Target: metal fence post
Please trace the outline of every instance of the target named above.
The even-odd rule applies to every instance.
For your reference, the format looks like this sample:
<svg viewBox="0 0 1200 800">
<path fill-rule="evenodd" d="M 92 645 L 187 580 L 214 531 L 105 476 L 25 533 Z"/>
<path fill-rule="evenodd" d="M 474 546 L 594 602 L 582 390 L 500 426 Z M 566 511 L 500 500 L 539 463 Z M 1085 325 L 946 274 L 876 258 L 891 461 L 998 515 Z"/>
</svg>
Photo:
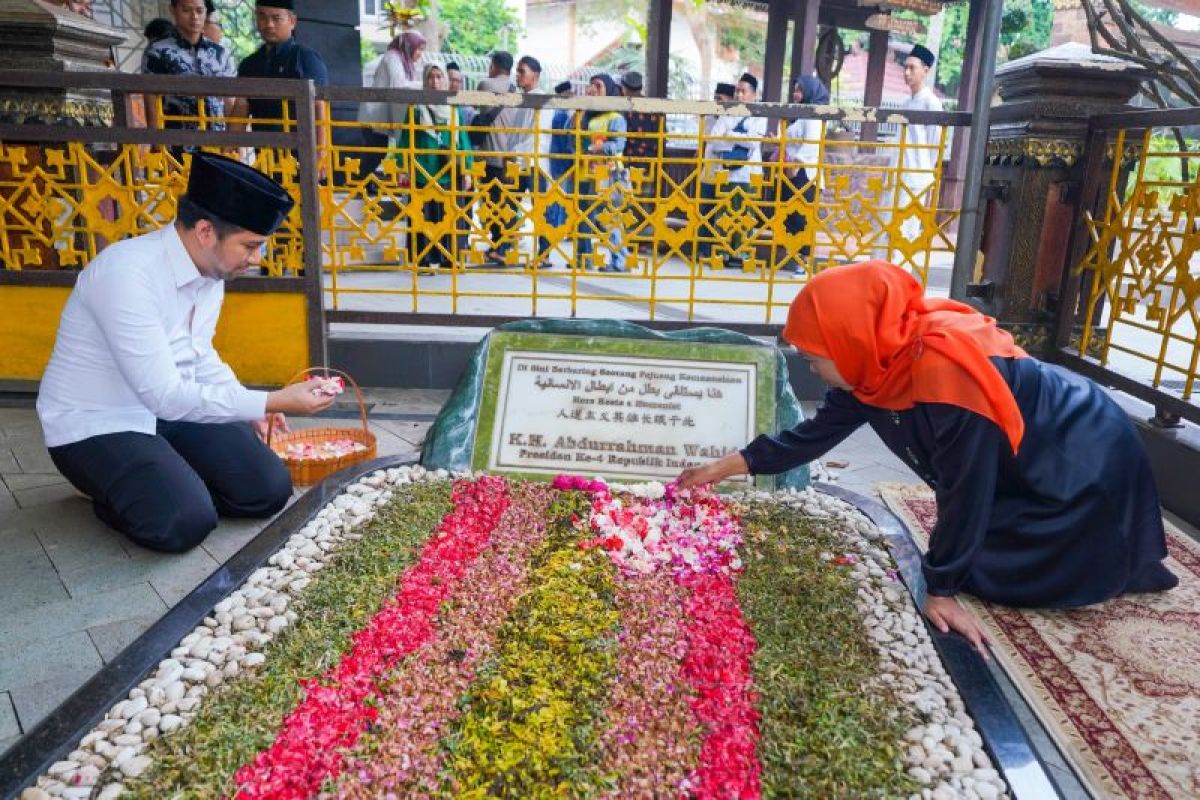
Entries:
<svg viewBox="0 0 1200 800">
<path fill-rule="evenodd" d="M 306 318 L 307 322 L 310 360 L 314 365 L 328 366 L 326 326 L 323 302 L 322 239 L 319 187 L 319 155 L 317 151 L 316 110 L 316 91 L 310 80 L 298 81 L 294 99 L 299 140 L 296 155 L 299 168 L 298 180 L 301 196 L 301 233 L 304 250 L 305 290 L 307 301 Z"/>
<path fill-rule="evenodd" d="M 981 68 L 972 111 L 971 132 L 967 157 L 966 171 L 954 264 L 951 278 L 950 297 L 962 301 L 966 296 L 966 288 L 974 272 L 981 227 L 980 200 L 983 167 L 989 134 L 990 108 L 994 85 L 994 70 L 1002 17 L 1003 0 L 987 0 L 987 14 L 985 18 L 980 57 Z"/>
</svg>

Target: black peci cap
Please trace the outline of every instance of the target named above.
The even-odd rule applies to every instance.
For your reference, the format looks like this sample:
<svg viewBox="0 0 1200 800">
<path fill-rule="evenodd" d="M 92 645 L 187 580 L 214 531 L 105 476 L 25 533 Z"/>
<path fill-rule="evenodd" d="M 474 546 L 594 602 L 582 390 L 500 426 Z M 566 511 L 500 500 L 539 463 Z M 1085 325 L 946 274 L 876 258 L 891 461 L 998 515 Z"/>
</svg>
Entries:
<svg viewBox="0 0 1200 800">
<path fill-rule="evenodd" d="M 731 98 L 733 98 L 735 94 L 735 87 L 733 84 L 725 83 L 717 83 L 714 92 L 715 95 L 722 95 Z"/>
<path fill-rule="evenodd" d="M 922 45 L 917 44 L 913 46 L 907 57 L 914 57 L 921 61 L 928 68 L 932 68 L 935 62 L 935 57 L 931 51 Z"/>
<path fill-rule="evenodd" d="M 573 93 L 573 84 L 569 81 L 563 81 L 555 86 L 554 89 L 555 94 Z"/>
<path fill-rule="evenodd" d="M 294 206 L 294 201 L 282 186 L 262 173 L 235 160 L 209 153 L 200 152 L 192 154 L 187 197 L 200 208 L 214 215 L 223 221 L 260 235 L 269 236 L 279 227 Z"/>
<path fill-rule="evenodd" d="M 294 0 L 255 0 L 255 7 L 266 7 L 277 8 L 291 11 L 295 11 L 294 4 Z"/>
</svg>

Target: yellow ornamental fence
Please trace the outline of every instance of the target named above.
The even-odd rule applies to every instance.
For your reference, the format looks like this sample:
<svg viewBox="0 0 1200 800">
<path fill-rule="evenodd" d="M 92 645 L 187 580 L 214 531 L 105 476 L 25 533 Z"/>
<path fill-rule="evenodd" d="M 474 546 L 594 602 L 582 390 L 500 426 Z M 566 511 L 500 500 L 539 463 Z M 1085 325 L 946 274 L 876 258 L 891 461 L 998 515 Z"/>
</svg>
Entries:
<svg viewBox="0 0 1200 800">
<path fill-rule="evenodd" d="M 925 282 L 938 270 L 950 271 L 958 210 L 942 207 L 943 167 L 954 126 L 968 123 L 969 114 L 883 112 L 758 104 L 745 105 L 614 98 L 577 98 L 336 88 L 320 89 L 309 113 L 317 148 L 246 145 L 246 127 L 297 131 L 297 121 L 171 117 L 161 111 L 162 80 L 147 84 L 151 119 L 177 135 L 191 131 L 208 137 L 194 145 L 233 154 L 278 179 L 301 201 L 301 160 L 314 160 L 316 211 L 305 218 L 302 203 L 264 251 L 266 276 L 298 275 L 305 260 L 306 226 L 316 226 L 326 309 L 333 318 L 395 321 L 398 314 L 516 317 L 539 315 L 778 325 L 801 283 L 821 269 L 871 258 L 891 259 Z M 7 269 L 79 269 L 106 243 L 152 229 L 173 218 L 175 199 L 185 185 L 189 144 L 119 142 L 97 147 L 82 129 L 77 140 L 48 143 L 7 138 L 0 142 L 0 255 Z M 388 107 L 386 123 L 367 113 L 335 120 L 330 107 Z M 237 96 L 238 81 L 194 78 L 187 87 L 213 85 L 212 94 Z M 474 126 L 470 117 L 493 104 L 505 107 L 493 125 Z M 881 122 L 897 131 L 881 141 L 869 137 Z M 634 131 L 621 130 L 634 117 L 644 124 Z"/>
<path fill-rule="evenodd" d="M 1083 219 L 1088 239 L 1087 251 L 1077 267 L 1083 278 L 1081 298 L 1081 335 L 1072 348 L 1080 356 L 1094 354 L 1102 365 L 1139 384 L 1148 385 L 1186 401 L 1193 398 L 1200 371 L 1200 174 L 1200 161 L 1193 147 L 1200 147 L 1200 141 L 1191 140 L 1183 150 L 1164 128 L 1141 127 L 1114 130 L 1109 139 L 1108 156 L 1095 180 L 1101 181 L 1101 202 L 1097 213 L 1085 212 Z M 1196 110 L 1188 110 L 1180 124 L 1195 124 Z M 1160 121 L 1168 122 L 1170 111 Z"/>
<path fill-rule="evenodd" d="M 945 124 L 922 124 L 921 136 L 910 142 L 906 123 L 890 142 L 858 142 L 853 133 L 871 115 L 837 110 L 589 98 L 527 100 L 486 128 L 471 125 L 462 109 L 497 100 L 493 95 L 451 97 L 449 112 L 444 95 L 388 92 L 387 97 L 404 97 L 398 120 L 389 124 L 331 120 L 329 140 L 358 142 L 366 127 L 376 144 L 333 145 L 325 168 L 334 179 L 323 189 L 322 216 L 329 307 L 335 311 L 471 314 L 505 312 L 514 315 L 631 317 L 669 320 L 778 323 L 800 284 L 819 269 L 871 258 L 889 258 L 926 281 L 932 268 L 950 265 L 957 211 L 940 208 L 942 169 L 953 124 L 967 115 L 928 115 Z M 648 131 L 622 132 L 611 116 L 644 114 L 654 122 Z M 808 136 L 789 135 L 785 110 L 811 117 Z M 320 95 L 341 102 L 379 95 L 368 90 L 329 89 Z M 749 133 L 735 129 L 740 120 L 753 120 Z"/>
</svg>

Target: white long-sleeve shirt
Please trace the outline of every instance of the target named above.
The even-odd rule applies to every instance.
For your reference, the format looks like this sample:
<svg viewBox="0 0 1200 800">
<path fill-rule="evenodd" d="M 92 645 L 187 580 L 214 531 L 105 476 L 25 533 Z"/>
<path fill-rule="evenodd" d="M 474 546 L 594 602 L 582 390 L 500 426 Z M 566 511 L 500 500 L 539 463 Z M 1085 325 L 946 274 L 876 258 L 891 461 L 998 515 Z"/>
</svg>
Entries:
<svg viewBox="0 0 1200 800">
<path fill-rule="evenodd" d="M 224 295 L 223 282 L 201 276 L 173 224 L 160 230 L 107 246 L 81 273 L 63 311 L 53 352 L 41 383 L 37 407 L 48 447 L 65 445 L 99 435 L 120 432 L 156 433 L 156 419 L 213 422 L 261 419 L 265 414 L 267 393 L 245 389 L 211 345 Z"/>
<path fill-rule="evenodd" d="M 786 129 L 787 142 L 785 148 L 785 156 L 789 166 L 798 166 L 805 169 L 811 176 L 817 169 L 820 158 L 820 146 L 823 132 L 824 122 L 819 119 L 796 119 Z"/>
<path fill-rule="evenodd" d="M 731 118 L 729 130 L 726 135 L 734 140 L 726 144 L 726 150 L 738 145 L 748 148 L 748 154 L 744 165 L 729 169 L 729 183 L 750 184 L 752 175 L 763 173 L 762 160 L 762 143 L 767 131 L 767 119 L 758 117 Z M 741 162 L 729 162 L 735 164 Z"/>
<path fill-rule="evenodd" d="M 937 165 L 940 154 L 937 148 L 940 142 L 941 126 L 929 124 L 909 124 L 906 128 L 904 153 L 901 166 L 906 172 L 917 171 L 928 173 L 917 176 L 911 176 L 927 182 L 933 179 L 932 172 Z M 945 110 L 941 101 L 927 85 L 906 100 L 902 106 L 903 110 L 932 111 L 939 112 Z"/>
</svg>

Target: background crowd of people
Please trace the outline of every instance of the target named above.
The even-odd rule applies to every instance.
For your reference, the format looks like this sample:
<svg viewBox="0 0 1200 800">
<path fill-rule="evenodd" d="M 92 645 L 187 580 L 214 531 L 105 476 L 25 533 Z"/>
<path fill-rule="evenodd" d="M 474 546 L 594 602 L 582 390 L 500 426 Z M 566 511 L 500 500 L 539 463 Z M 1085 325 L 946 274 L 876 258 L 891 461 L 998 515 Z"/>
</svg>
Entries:
<svg viewBox="0 0 1200 800">
<path fill-rule="evenodd" d="M 462 210 L 471 203 L 471 169 L 477 158 L 484 160 L 483 182 L 474 188 L 495 208 L 521 203 L 552 190 L 557 199 L 545 208 L 545 223 L 554 229 L 564 225 L 568 217 L 563 201 L 578 203 L 578 230 L 571 232 L 575 243 L 571 257 L 578 268 L 626 272 L 629 257 L 628 220 L 637 228 L 646 224 L 631 198 L 654 194 L 664 146 L 664 114 L 649 111 L 569 110 L 493 106 L 477 109 L 461 106 L 377 102 L 364 104 L 358 120 L 390 135 L 394 154 L 415 186 L 426 189 L 435 183 L 448 195 L 425 203 L 424 218 L 433 225 L 442 221 L 451 194 Z M 695 255 L 710 260 L 723 207 L 736 213 L 753 196 L 753 176 L 763 173 L 763 143 L 775 135 L 766 117 L 714 115 L 703 122 L 702 185 L 704 229 Z M 497 93 L 536 93 L 541 89 L 542 67 L 537 58 L 496 51 L 490 55 L 488 74 L 474 88 L 455 62 L 422 64 L 428 44 L 418 31 L 407 31 L 396 37 L 374 72 L 373 87 L 458 91 L 472 88 Z M 787 230 L 793 234 L 806 229 L 806 215 L 792 199 L 800 195 L 811 209 L 817 190 L 817 144 L 821 136 L 820 121 L 800 120 L 787 128 L 786 137 L 798 140 L 770 158 L 788 161 L 778 200 L 796 206 L 788 213 Z M 643 76 L 629 70 L 619 76 L 597 73 L 586 83 L 585 94 L 592 97 L 643 97 Z M 486 226 L 485 262 L 505 263 L 518 235 L 503 224 L 504 214 L 491 214 Z M 422 266 L 441 267 L 451 260 L 451 238 L 462 252 L 466 236 L 461 232 L 433 242 L 417 236 L 415 252 Z M 719 85 L 714 100 L 749 102 L 758 100 L 758 80 L 748 72 L 735 85 Z M 795 81 L 794 103 L 826 103 L 830 93 L 815 77 Z M 735 231 L 725 238 L 724 267 L 742 269 L 743 236 Z M 538 235 L 530 260 L 538 270 L 554 267 L 547 237 Z M 566 80 L 553 88 L 556 96 L 575 95 L 573 84 Z M 717 204 L 718 172 L 723 172 L 727 205 Z M 797 270 L 801 265 L 792 259 L 783 268 Z"/>
<path fill-rule="evenodd" d="M 422 215 L 429 227 L 440 227 L 448 212 L 458 208 L 455 232 L 431 238 L 419 229 L 408 243 L 409 257 L 421 267 L 436 268 L 464 260 L 475 204 L 486 201 L 493 211 L 479 220 L 484 263 L 510 263 L 526 214 L 495 212 L 555 194 L 542 213 L 550 229 L 566 226 L 569 204 L 576 204 L 570 258 L 578 268 L 626 272 L 630 251 L 627 228 L 648 234 L 640 197 L 654 196 L 659 186 L 665 135 L 664 114 L 642 111 L 536 109 L 496 105 L 483 107 L 395 101 L 362 103 L 358 119 L 387 149 L 407 184 L 423 191 Z M 712 115 L 701 120 L 698 158 L 701 228 L 693 255 L 701 263 L 712 263 L 714 247 L 720 241 L 720 266 L 742 270 L 749 250 L 742 225 L 722 225 L 725 215 L 741 213 L 748 203 L 769 199 L 784 217 L 784 230 L 793 236 L 808 230 L 821 187 L 820 153 L 824 122 L 812 119 L 795 120 L 782 131 L 783 147 L 774 146 L 780 133 L 772 119 L 752 115 Z M 237 66 L 222 39 L 212 0 L 171 0 L 172 20 L 158 19 L 147 25 L 144 73 L 311 79 L 317 86 L 328 84 L 328 71 L 318 51 L 296 42 L 293 0 L 256 0 L 256 25 L 264 44 Z M 535 56 L 496 51 L 490 55 L 487 76 L 473 86 L 458 64 L 428 58 L 426 37 L 414 29 L 396 34 L 377 64 L 372 81 L 373 88 L 535 94 L 542 91 L 542 65 Z M 148 122 L 169 127 L 224 126 L 277 132 L 294 113 L 282 100 L 170 96 L 162 98 L 162 117 L 148 107 Z M 584 90 L 591 97 L 643 97 L 643 75 L 629 70 L 620 75 L 595 74 Z M 918 46 L 905 63 L 915 109 L 936 110 L 937 100 L 923 83 L 933 55 Z M 933 181 L 934 146 L 927 151 L 910 149 L 902 166 L 915 174 L 901 180 L 919 203 Z M 758 79 L 748 71 L 734 84 L 717 84 L 714 100 L 747 103 L 758 101 Z M 789 99 L 794 103 L 828 104 L 830 90 L 814 75 L 795 78 Z M 536 270 L 554 267 L 549 238 L 539 234 L 528 259 Z M 800 272 L 812 251 L 807 243 L 777 268 Z M 780 175 L 764 198 L 758 186 L 766 164 L 778 164 Z M 910 142 L 929 146 L 937 128 L 910 125 Z M 553 88 L 557 96 L 575 95 L 574 84 L 566 80 Z M 325 148 L 325 126 L 318 125 L 318 150 Z"/>
</svg>

